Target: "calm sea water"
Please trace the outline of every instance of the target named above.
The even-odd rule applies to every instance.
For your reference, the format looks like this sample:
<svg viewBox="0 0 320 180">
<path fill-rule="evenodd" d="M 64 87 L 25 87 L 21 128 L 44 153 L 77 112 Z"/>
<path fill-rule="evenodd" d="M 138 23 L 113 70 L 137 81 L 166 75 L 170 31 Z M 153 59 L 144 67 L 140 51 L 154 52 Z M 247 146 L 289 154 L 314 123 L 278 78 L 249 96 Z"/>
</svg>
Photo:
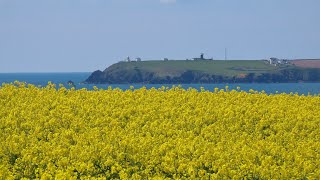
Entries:
<svg viewBox="0 0 320 180">
<path fill-rule="evenodd" d="M 10 83 L 16 80 L 25 82 L 37 85 L 45 86 L 50 81 L 56 84 L 65 84 L 67 87 L 67 82 L 70 80 L 74 82 L 77 89 L 84 88 L 91 89 L 95 86 L 105 89 L 111 86 L 114 88 L 120 88 L 124 90 L 129 89 L 131 85 L 136 89 L 143 87 L 150 88 L 154 87 L 157 88 L 164 86 L 172 87 L 172 84 L 112 84 L 98 85 L 90 84 L 90 85 L 80 83 L 87 79 L 91 73 L 87 72 L 82 73 L 0 73 L 0 84 L 5 83 Z M 240 83 L 242 84 L 184 84 L 180 85 L 184 88 L 192 87 L 198 89 L 203 86 L 207 90 L 213 91 L 216 87 L 220 89 L 226 88 L 224 87 L 229 85 L 229 89 L 235 89 L 239 86 L 241 90 L 248 91 L 252 89 L 259 91 L 265 90 L 268 93 L 290 93 L 290 92 L 302 94 L 320 94 L 320 83 L 270 83 L 272 84 L 262 83 L 257 84 L 255 83 L 246 84 Z"/>
</svg>

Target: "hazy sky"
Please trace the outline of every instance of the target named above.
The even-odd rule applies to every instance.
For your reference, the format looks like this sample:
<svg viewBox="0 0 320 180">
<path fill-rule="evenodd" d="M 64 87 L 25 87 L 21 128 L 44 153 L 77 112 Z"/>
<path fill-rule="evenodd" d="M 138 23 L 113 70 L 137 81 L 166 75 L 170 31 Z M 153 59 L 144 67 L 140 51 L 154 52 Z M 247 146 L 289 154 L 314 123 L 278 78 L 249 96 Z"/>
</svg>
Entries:
<svg viewBox="0 0 320 180">
<path fill-rule="evenodd" d="M 0 72 L 90 72 L 98 69 L 103 70 L 108 66 L 123 59 L 127 56 L 145 59 L 158 59 L 166 57 L 170 59 L 183 59 L 195 57 L 204 52 L 207 58 L 224 59 L 224 49 L 228 47 L 228 59 L 262 59 L 271 57 L 288 58 L 320 58 L 320 25 L 319 0 L 0 0 Z"/>
</svg>

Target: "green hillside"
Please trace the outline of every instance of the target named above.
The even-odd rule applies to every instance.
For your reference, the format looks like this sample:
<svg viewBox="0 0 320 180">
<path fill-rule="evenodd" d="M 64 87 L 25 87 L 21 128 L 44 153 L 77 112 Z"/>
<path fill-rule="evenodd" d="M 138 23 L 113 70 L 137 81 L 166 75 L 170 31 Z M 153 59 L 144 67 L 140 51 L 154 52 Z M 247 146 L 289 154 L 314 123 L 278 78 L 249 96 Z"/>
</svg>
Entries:
<svg viewBox="0 0 320 180">
<path fill-rule="evenodd" d="M 134 68 L 139 69 L 142 71 L 152 72 L 156 72 L 158 76 L 162 77 L 163 76 L 175 76 L 184 72 L 187 70 L 203 72 L 203 73 L 219 75 L 226 76 L 237 76 L 243 74 L 253 73 L 258 74 L 269 72 L 276 71 L 284 67 L 274 66 L 270 65 L 267 61 L 257 60 L 230 60 L 226 61 L 220 60 L 202 60 L 198 61 L 186 60 L 172 60 L 170 61 L 152 61 L 130 62 L 121 62 L 113 65 L 109 68 L 104 71 L 106 71 L 109 69 L 116 69 L 120 68 L 128 70 L 133 70 Z"/>
<path fill-rule="evenodd" d="M 102 84 L 107 83 L 111 84 L 128 83 L 145 83 L 166 84 L 197 83 L 248 83 L 255 82 L 259 83 L 292 82 L 320 82 L 320 68 L 303 68 L 296 66 L 291 62 L 283 63 L 277 63 L 277 65 L 273 65 L 269 64 L 269 61 L 257 60 L 230 60 L 226 61 L 222 60 L 171 60 L 169 61 L 148 61 L 120 62 L 112 65 L 103 71 L 94 71 L 91 75 L 84 83 L 93 83 Z"/>
</svg>

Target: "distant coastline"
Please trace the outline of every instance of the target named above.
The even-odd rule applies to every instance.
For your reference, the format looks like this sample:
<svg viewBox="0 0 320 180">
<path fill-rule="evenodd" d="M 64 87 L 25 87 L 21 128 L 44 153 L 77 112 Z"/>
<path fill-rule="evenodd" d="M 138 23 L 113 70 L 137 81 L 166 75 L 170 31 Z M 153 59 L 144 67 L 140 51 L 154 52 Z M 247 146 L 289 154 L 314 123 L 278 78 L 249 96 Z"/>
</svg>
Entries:
<svg viewBox="0 0 320 180">
<path fill-rule="evenodd" d="M 140 58 L 135 61 L 119 62 L 110 66 L 103 71 L 98 70 L 93 73 L 83 82 L 89 84 L 126 84 L 131 83 L 154 84 L 181 84 L 202 83 L 206 83 L 210 84 L 215 83 L 284 83 L 307 82 L 320 82 L 320 59 L 302 59 L 292 60 L 272 58 L 268 60 L 222 60 L 204 59 L 202 55 L 200 58 L 195 58 L 192 60 L 170 60 L 166 59 L 162 60 L 142 61 Z"/>
</svg>

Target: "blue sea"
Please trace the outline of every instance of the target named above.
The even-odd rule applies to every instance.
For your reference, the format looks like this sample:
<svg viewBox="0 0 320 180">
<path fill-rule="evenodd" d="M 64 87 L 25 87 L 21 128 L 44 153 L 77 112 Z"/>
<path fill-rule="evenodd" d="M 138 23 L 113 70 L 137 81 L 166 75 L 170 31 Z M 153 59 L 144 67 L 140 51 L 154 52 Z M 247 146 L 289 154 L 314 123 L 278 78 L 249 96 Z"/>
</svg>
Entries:
<svg viewBox="0 0 320 180">
<path fill-rule="evenodd" d="M 5 83 L 10 83 L 15 81 L 19 81 L 37 85 L 46 86 L 49 81 L 56 84 L 64 84 L 66 87 L 68 81 L 74 81 L 76 89 L 86 88 L 89 89 L 93 89 L 93 85 L 99 88 L 107 89 L 110 85 L 113 88 L 119 88 L 124 90 L 129 89 L 131 85 L 136 89 L 143 87 L 150 88 L 154 87 L 157 88 L 164 86 L 172 87 L 174 84 L 102 84 L 83 84 L 82 82 L 90 76 L 90 72 L 79 72 L 75 73 L 0 73 L 0 84 Z M 263 90 L 267 93 L 271 94 L 282 93 L 288 93 L 293 92 L 293 93 L 317 95 L 320 94 L 320 83 L 241 83 L 237 84 L 181 84 L 182 87 L 186 89 L 190 87 L 198 89 L 202 87 L 207 90 L 212 91 L 216 88 L 223 89 L 228 85 L 230 90 L 240 87 L 241 90 L 248 91 L 251 89 L 259 91 Z M 175 84 L 176 86 L 179 84 Z"/>
</svg>

